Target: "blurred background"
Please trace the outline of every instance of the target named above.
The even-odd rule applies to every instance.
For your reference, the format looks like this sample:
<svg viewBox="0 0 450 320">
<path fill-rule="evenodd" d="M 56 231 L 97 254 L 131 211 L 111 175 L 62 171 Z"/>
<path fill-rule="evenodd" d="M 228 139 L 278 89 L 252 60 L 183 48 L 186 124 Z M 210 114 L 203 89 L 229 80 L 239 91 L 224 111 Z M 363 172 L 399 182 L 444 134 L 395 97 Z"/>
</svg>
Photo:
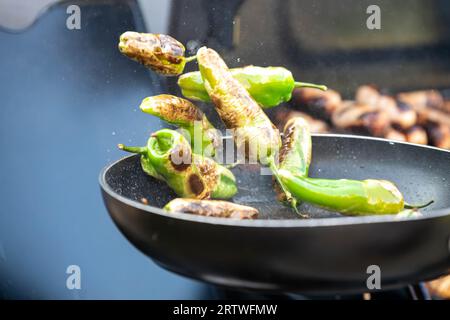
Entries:
<svg viewBox="0 0 450 320">
<path fill-rule="evenodd" d="M 117 143 L 143 145 L 150 132 L 165 126 L 160 121 L 139 111 L 138 107 L 143 97 L 163 93 L 179 94 L 174 78 L 163 78 L 122 56 L 116 48 L 120 34 L 128 30 L 170 34 L 186 45 L 188 55 L 194 54 L 200 46 L 207 45 L 219 51 L 231 67 L 251 64 L 265 66 L 283 66 L 291 70 L 298 81 L 322 83 L 339 92 L 341 100 L 353 98 L 360 85 L 371 84 L 391 94 L 407 91 L 435 89 L 442 98 L 442 117 L 450 117 L 445 111 L 450 85 L 450 2 L 443 0 L 410 0 L 406 2 L 373 0 L 319 0 L 227 0 L 102 0 L 80 1 L 26 0 L 0 0 L 0 142 L 2 153 L 0 160 L 0 191 L 2 202 L 0 209 L 0 298 L 125 299 L 188 299 L 215 298 L 210 287 L 167 272 L 139 252 L 122 236 L 109 217 L 103 205 L 97 180 L 101 168 L 125 155 L 116 148 Z M 81 267 L 81 290 L 67 290 L 66 285 L 66 268 L 73 264 Z M 366 7 L 376 3 L 381 9 L 381 30 L 368 30 Z M 72 12 L 66 10 L 72 4 L 80 7 L 81 29 L 69 29 L 66 23 Z M 426 143 L 434 140 L 430 133 L 435 123 L 413 106 L 413 111 L 423 118 L 418 124 L 428 138 Z M 289 116 L 287 105 L 269 111 L 270 117 L 281 122 Z M 310 120 L 323 121 L 327 131 L 336 131 L 330 114 Z M 304 113 L 308 108 L 308 101 L 297 100 L 288 105 Z M 217 125 L 218 119 L 208 105 L 200 105 Z M 195 70 L 196 64 L 191 62 L 186 70 Z"/>
</svg>

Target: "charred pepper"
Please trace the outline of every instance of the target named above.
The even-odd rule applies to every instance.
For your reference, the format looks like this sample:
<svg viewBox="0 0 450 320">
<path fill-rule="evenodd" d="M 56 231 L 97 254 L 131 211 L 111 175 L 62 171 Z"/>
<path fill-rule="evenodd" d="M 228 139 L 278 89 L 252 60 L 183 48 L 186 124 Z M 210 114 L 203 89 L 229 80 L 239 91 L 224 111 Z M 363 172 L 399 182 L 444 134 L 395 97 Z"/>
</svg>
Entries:
<svg viewBox="0 0 450 320">
<path fill-rule="evenodd" d="M 131 59 L 138 62 L 160 74 L 168 76 L 177 76 L 183 72 L 186 62 L 194 60 L 196 56 L 186 58 L 184 55 L 185 51 L 185 47 L 175 39 L 167 35 L 162 34 L 140 33 L 131 31 L 127 31 L 121 35 L 118 47 L 121 53 L 122 53 Z"/>
<path fill-rule="evenodd" d="M 296 175 L 307 176 L 308 173 L 312 155 L 312 144 L 310 131 L 308 122 L 301 117 L 292 117 L 285 125 L 283 132 L 283 143 L 280 150 L 279 161 L 279 169 L 287 170 Z"/>
<path fill-rule="evenodd" d="M 223 60 L 214 50 L 204 47 L 198 50 L 197 56 L 201 73 L 208 93 L 215 106 L 218 113 L 228 129 L 234 129 L 235 138 L 239 144 L 257 145 L 257 159 L 267 156 L 272 156 L 278 149 L 281 143 L 279 134 L 276 129 L 267 116 L 243 86 L 232 76 Z M 237 140 L 238 136 L 243 139 Z"/>
<path fill-rule="evenodd" d="M 280 103 L 289 101 L 292 95 L 292 91 L 296 88 L 308 87 L 323 90 L 327 90 L 326 86 L 302 82 L 295 81 L 291 72 L 285 68 L 281 67 L 269 67 L 247 66 L 242 68 L 236 68 L 230 69 L 232 76 L 239 81 L 255 100 L 258 103 L 264 108 L 270 108 L 279 105 Z M 210 101 L 208 93 L 206 89 L 200 72 L 190 72 L 180 76 L 178 80 L 178 84 L 181 89 L 184 96 L 193 100 Z"/>
<path fill-rule="evenodd" d="M 218 132 L 209 121 L 202 111 L 189 101 L 172 95 L 164 94 L 145 98 L 140 105 L 140 109 L 145 113 L 153 115 L 171 124 L 178 126 L 186 131 L 186 137 L 190 141 L 194 153 L 210 156 L 214 156 L 215 150 L 219 145 L 220 136 Z M 196 139 L 201 139 L 197 143 Z"/>
<path fill-rule="evenodd" d="M 141 163 L 145 172 L 164 181 L 181 197 L 200 199 L 214 198 L 227 199 L 235 195 L 237 191 L 236 183 L 234 175 L 227 169 L 209 158 L 193 153 L 189 143 L 184 136 L 174 130 L 166 129 L 162 129 L 152 134 L 145 147 L 129 147 L 119 144 L 119 148 L 128 152 L 141 154 Z"/>
<path fill-rule="evenodd" d="M 306 177 L 308 175 L 309 167 L 311 162 L 312 144 L 308 122 L 301 117 L 292 117 L 285 125 L 283 132 L 283 141 L 279 156 L 279 163 L 278 168 L 284 170 L 290 171 L 292 174 Z M 277 194 L 277 197 L 280 202 L 286 202 L 286 195 L 281 189 L 279 184 L 275 182 L 275 190 Z M 297 206 L 297 199 L 293 198 L 292 205 Z"/>
<path fill-rule="evenodd" d="M 428 206 L 431 202 L 423 206 L 413 206 L 405 203 L 403 195 L 391 181 L 370 179 L 359 181 L 360 180 L 338 179 L 339 180 L 311 178 L 307 177 L 311 158 L 311 138 L 306 121 L 300 118 L 294 118 L 285 125 L 283 146 L 280 152 L 280 166 L 279 175 L 285 186 L 296 199 L 348 215 L 372 215 L 395 214 L 400 212 L 404 209 L 418 208 Z"/>
<path fill-rule="evenodd" d="M 165 205 L 164 210 L 171 212 L 178 212 L 187 213 L 205 216 L 239 219 L 256 219 L 259 213 L 257 209 L 247 206 L 236 204 L 231 202 L 215 200 L 208 200 L 186 199 L 176 198 Z"/>
<path fill-rule="evenodd" d="M 277 156 L 281 143 L 279 132 L 258 104 L 240 82 L 234 78 L 227 66 L 217 52 L 209 48 L 203 47 L 198 50 L 197 55 L 199 67 L 204 83 L 206 90 L 218 113 L 228 129 L 233 129 L 234 138 L 238 149 L 241 150 L 244 146 L 248 157 L 258 160 L 261 164 L 269 166 L 280 185 L 289 203 L 293 200 L 288 190 L 284 188 L 283 183 L 279 178 L 278 171 L 275 160 Z"/>
</svg>

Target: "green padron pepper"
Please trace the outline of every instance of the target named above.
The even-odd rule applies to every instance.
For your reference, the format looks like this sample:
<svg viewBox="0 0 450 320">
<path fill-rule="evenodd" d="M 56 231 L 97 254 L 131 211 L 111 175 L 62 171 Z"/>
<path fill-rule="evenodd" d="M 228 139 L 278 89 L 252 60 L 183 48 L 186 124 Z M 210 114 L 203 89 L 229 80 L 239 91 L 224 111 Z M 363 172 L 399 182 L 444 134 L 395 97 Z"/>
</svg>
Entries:
<svg viewBox="0 0 450 320">
<path fill-rule="evenodd" d="M 209 121 L 202 111 L 189 101 L 172 95 L 164 94 L 148 97 L 141 102 L 140 108 L 143 112 L 157 117 L 171 124 L 178 126 L 186 131 L 185 137 L 190 141 L 194 153 L 214 157 L 216 148 L 220 145 L 220 134 Z"/>
<path fill-rule="evenodd" d="M 288 190 L 284 188 L 283 183 L 279 178 L 276 160 L 281 144 L 280 134 L 265 113 L 241 83 L 233 77 L 226 64 L 217 52 L 209 48 L 203 47 L 197 51 L 197 59 L 206 90 L 220 117 L 228 129 L 232 129 L 235 143 L 239 151 L 244 147 L 248 159 L 259 161 L 261 164 L 269 166 L 285 194 L 288 202 L 292 204 L 293 198 Z M 294 210 L 298 209 L 293 205 Z"/>
<path fill-rule="evenodd" d="M 236 181 L 234 176 L 228 169 L 209 158 L 193 153 L 189 143 L 184 136 L 174 130 L 166 129 L 162 129 L 152 134 L 145 147 L 130 147 L 119 144 L 119 148 L 128 152 L 141 154 L 141 163 L 144 171 L 152 176 L 164 181 L 173 189 L 178 196 L 186 198 L 205 199 L 211 198 L 224 199 L 228 199 L 234 196 L 237 191 Z"/>
<path fill-rule="evenodd" d="M 230 69 L 232 76 L 239 81 L 255 100 L 259 104 L 264 108 L 270 108 L 278 105 L 291 99 L 293 88 L 305 87 L 316 88 L 322 90 L 327 90 L 326 86 L 302 82 L 295 81 L 291 72 L 285 68 L 281 67 L 269 67 L 245 66 L 247 67 Z M 188 98 L 193 100 L 210 101 L 210 98 L 206 89 L 200 72 L 190 72 L 180 76 L 178 80 L 178 84 L 181 89 L 183 95 Z"/>
<path fill-rule="evenodd" d="M 286 170 L 279 170 L 280 177 L 292 195 L 300 200 L 331 210 L 336 211 L 348 215 L 373 215 L 394 214 L 398 213 L 404 209 L 405 205 L 403 196 L 396 186 L 391 181 L 369 179 L 360 181 L 356 180 L 340 179 L 339 180 L 310 178 L 293 174 Z"/>
<path fill-rule="evenodd" d="M 312 141 L 308 122 L 303 117 L 292 117 L 285 125 L 283 132 L 283 141 L 279 156 L 279 169 L 287 170 L 296 175 L 307 176 L 308 174 L 312 156 Z"/>
<path fill-rule="evenodd" d="M 183 72 L 186 62 L 194 60 L 196 56 L 187 58 L 184 56 L 185 48 L 182 44 L 175 39 L 167 35 L 161 34 L 140 33 L 131 31 L 127 31 L 120 36 L 119 45 L 118 45 L 120 52 L 131 59 L 140 63 L 158 73 L 167 76 L 177 76 Z"/>
<path fill-rule="evenodd" d="M 277 168 L 288 171 L 295 175 L 304 176 L 308 176 L 309 167 L 311 162 L 312 146 L 311 136 L 308 123 L 303 117 L 293 117 L 285 125 L 283 132 L 283 140 L 279 155 L 279 164 Z M 286 201 L 286 195 L 280 187 L 280 186 L 275 180 L 275 190 L 279 201 L 285 203 Z M 297 206 L 297 199 L 294 198 L 293 205 Z"/>
<path fill-rule="evenodd" d="M 430 205 L 414 206 L 405 203 L 403 196 L 394 183 L 386 180 L 377 180 L 373 179 L 361 180 L 337 179 L 339 180 L 312 178 L 308 177 L 309 166 L 311 161 L 311 138 L 306 121 L 301 118 L 294 118 L 286 124 L 284 131 L 284 139 L 280 154 L 279 174 L 281 180 L 294 198 L 315 205 L 347 215 L 372 215 L 397 214 L 405 209 L 413 209 Z M 280 200 L 284 200 L 280 191 Z"/>
</svg>

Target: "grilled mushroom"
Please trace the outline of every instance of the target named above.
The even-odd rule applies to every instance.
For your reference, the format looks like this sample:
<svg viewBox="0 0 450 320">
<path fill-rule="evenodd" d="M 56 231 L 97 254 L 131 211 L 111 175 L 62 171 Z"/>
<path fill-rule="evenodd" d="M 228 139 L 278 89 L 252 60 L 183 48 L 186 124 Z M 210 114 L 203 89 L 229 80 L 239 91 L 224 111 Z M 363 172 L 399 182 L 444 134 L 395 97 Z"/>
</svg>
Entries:
<svg viewBox="0 0 450 320">
<path fill-rule="evenodd" d="M 450 109 L 446 111 L 446 106 L 445 106 L 443 97 L 438 91 L 434 90 L 426 90 L 422 91 L 407 92 L 398 94 L 398 99 L 407 103 L 414 107 L 428 107 L 438 109 L 438 110 L 450 112 Z"/>
<path fill-rule="evenodd" d="M 337 110 L 332 116 L 332 122 L 338 129 L 347 130 L 357 133 L 374 135 L 382 138 L 390 127 L 390 122 L 387 113 L 381 110 L 376 110 L 376 108 L 368 105 L 358 104 L 353 101 L 345 101 L 342 107 Z"/>
<path fill-rule="evenodd" d="M 407 141 L 412 143 L 421 144 L 427 144 L 428 142 L 428 138 L 427 133 L 423 127 L 419 126 L 414 126 L 407 131 L 405 132 L 406 138 Z"/>
<path fill-rule="evenodd" d="M 407 141 L 407 139 L 404 133 L 401 132 L 392 128 L 391 128 L 386 132 L 384 137 L 387 139 L 399 141 Z"/>
<path fill-rule="evenodd" d="M 285 124 L 292 118 L 296 117 L 300 117 L 304 119 L 308 122 L 310 129 L 312 133 L 329 133 L 329 127 L 327 123 L 321 120 L 316 119 L 305 113 L 297 111 L 282 110 L 276 113 L 276 121 L 280 130 L 283 130 Z"/>
<path fill-rule="evenodd" d="M 445 149 L 450 149 L 450 126 L 440 123 L 429 123 L 426 127 L 431 144 L 437 147 Z"/>
<path fill-rule="evenodd" d="M 356 101 L 361 104 L 366 104 L 377 108 L 377 109 L 385 111 L 389 116 L 393 126 L 401 130 L 405 130 L 410 128 L 416 124 L 417 120 L 417 114 L 407 103 L 403 102 L 397 101 L 391 96 L 381 94 L 374 86 L 364 85 L 359 87 L 356 93 Z"/>
<path fill-rule="evenodd" d="M 334 112 L 341 106 L 342 101 L 341 97 L 339 93 L 335 91 L 330 89 L 326 91 L 322 91 L 314 89 L 308 88 L 298 88 L 293 91 L 292 103 L 295 108 L 298 108 L 312 115 L 325 120 L 329 120 Z"/>
</svg>

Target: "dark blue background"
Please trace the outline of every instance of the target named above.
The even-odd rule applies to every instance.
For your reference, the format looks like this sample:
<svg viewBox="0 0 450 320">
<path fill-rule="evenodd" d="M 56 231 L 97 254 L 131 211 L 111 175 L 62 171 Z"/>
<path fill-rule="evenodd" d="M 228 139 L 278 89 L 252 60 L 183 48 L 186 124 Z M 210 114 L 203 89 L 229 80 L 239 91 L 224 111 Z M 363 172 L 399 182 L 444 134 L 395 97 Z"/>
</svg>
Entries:
<svg viewBox="0 0 450 320">
<path fill-rule="evenodd" d="M 139 112 L 138 105 L 143 97 L 163 92 L 162 80 L 121 55 L 116 48 L 118 36 L 125 30 L 140 28 L 127 5 L 105 5 L 82 7 L 82 29 L 71 31 L 66 28 L 66 5 L 55 6 L 47 12 L 29 29 L 17 34 L 0 31 L 0 141 L 1 148 L 0 169 L 0 298 L 80 298 L 200 298 L 205 291 L 202 285 L 164 271 L 139 252 L 124 238 L 113 224 L 104 207 L 98 185 L 98 175 L 102 167 L 124 155 L 116 147 L 117 143 L 143 144 L 151 131 L 161 127 L 160 122 Z M 67 290 L 65 269 L 72 264 L 80 265 L 82 275 L 81 290 Z"/>
</svg>

